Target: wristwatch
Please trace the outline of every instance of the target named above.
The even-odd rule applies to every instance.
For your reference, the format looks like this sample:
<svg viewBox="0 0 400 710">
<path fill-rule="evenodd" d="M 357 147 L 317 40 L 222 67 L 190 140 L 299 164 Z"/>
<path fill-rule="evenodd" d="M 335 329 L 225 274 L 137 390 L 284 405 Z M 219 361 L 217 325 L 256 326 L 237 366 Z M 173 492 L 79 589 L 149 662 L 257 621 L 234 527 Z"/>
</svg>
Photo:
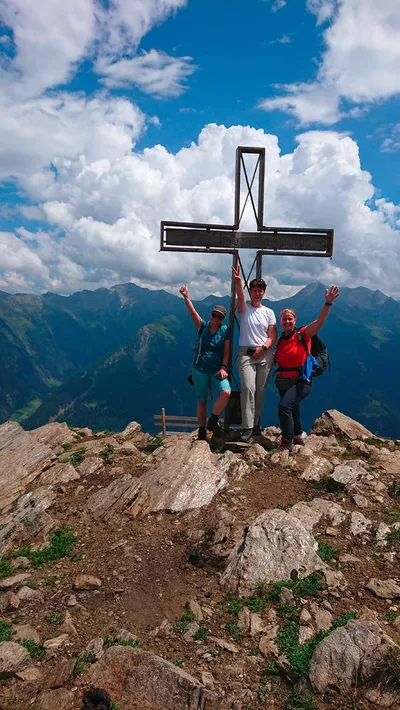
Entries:
<svg viewBox="0 0 400 710">
<path fill-rule="evenodd" d="M 269 348 L 265 345 L 262 346 L 262 347 L 264 351 L 267 351 L 268 349 Z"/>
</svg>

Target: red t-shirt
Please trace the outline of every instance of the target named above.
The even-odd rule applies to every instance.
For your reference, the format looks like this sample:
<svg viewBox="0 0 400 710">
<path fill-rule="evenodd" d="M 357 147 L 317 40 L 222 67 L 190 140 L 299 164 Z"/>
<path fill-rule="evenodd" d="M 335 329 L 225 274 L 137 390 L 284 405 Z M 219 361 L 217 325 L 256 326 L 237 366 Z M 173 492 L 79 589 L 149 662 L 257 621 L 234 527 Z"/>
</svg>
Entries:
<svg viewBox="0 0 400 710">
<path fill-rule="evenodd" d="M 297 368 L 305 363 L 307 355 L 304 345 L 298 339 L 297 331 L 295 330 L 292 336 L 286 339 L 283 335 L 280 340 L 279 345 L 277 348 L 275 357 L 278 368 L 281 367 L 287 368 L 292 367 Z M 293 377 L 299 374 L 298 368 L 291 371 L 278 372 L 279 377 Z M 306 338 L 305 327 L 301 327 L 300 330 L 309 352 L 311 348 L 311 339 Z"/>
</svg>

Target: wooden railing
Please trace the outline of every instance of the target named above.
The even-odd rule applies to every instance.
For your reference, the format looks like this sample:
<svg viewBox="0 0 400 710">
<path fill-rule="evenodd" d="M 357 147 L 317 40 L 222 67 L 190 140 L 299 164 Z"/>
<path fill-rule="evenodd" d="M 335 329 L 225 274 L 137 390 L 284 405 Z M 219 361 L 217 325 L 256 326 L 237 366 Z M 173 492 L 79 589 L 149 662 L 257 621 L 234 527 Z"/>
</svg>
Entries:
<svg viewBox="0 0 400 710">
<path fill-rule="evenodd" d="M 164 437 L 172 434 L 192 432 L 198 429 L 198 421 L 196 417 L 179 415 L 167 415 L 163 407 L 160 415 L 154 415 L 153 417 L 154 423 L 157 429 L 160 427 L 159 435 Z M 223 424 L 223 419 L 218 420 L 224 425 Z"/>
</svg>

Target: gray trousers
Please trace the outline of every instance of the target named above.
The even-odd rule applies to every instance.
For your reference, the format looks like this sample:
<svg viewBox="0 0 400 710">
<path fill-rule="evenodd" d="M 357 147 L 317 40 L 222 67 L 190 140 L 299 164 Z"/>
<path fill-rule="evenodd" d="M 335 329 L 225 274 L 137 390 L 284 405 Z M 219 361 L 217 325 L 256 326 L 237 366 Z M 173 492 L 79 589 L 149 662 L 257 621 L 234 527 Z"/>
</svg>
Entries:
<svg viewBox="0 0 400 710">
<path fill-rule="evenodd" d="M 260 416 L 263 405 L 264 394 L 274 363 L 274 355 L 271 349 L 267 350 L 258 360 L 246 354 L 247 347 L 239 347 L 238 352 L 237 364 L 241 383 L 241 399 L 242 427 L 246 429 L 252 428 L 259 423 Z"/>
</svg>

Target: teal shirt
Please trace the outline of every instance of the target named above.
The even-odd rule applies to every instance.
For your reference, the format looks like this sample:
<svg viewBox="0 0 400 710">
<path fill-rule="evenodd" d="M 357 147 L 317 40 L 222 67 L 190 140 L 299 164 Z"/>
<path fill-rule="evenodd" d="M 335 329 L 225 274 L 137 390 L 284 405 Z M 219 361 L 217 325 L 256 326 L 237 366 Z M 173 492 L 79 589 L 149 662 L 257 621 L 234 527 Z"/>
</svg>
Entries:
<svg viewBox="0 0 400 710">
<path fill-rule="evenodd" d="M 201 342 L 199 356 L 195 356 L 194 367 L 201 372 L 209 374 L 214 374 L 218 372 L 223 361 L 224 349 L 225 340 L 232 340 L 231 330 L 228 325 L 221 325 L 213 335 L 210 331 L 210 324 L 202 319 L 201 325 L 199 331 L 199 338 L 201 335 Z M 197 353 L 197 345 L 196 350 Z"/>
</svg>

